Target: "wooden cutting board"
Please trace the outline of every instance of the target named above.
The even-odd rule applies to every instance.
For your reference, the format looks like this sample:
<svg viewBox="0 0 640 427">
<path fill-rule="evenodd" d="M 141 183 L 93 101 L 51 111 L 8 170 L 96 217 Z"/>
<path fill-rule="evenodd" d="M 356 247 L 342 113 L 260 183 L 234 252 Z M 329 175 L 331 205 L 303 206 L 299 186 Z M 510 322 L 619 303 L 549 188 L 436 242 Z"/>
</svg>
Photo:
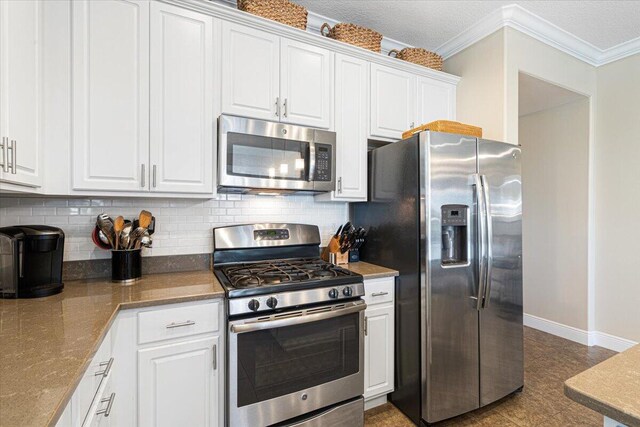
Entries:
<svg viewBox="0 0 640 427">
<path fill-rule="evenodd" d="M 441 132 L 459 134 L 482 138 L 482 128 L 458 122 L 445 120 L 436 121 L 421 125 L 410 130 L 406 131 L 402 134 L 402 138 L 405 139 L 410 137 L 415 134 L 426 130 L 430 130 L 436 132 Z"/>
</svg>

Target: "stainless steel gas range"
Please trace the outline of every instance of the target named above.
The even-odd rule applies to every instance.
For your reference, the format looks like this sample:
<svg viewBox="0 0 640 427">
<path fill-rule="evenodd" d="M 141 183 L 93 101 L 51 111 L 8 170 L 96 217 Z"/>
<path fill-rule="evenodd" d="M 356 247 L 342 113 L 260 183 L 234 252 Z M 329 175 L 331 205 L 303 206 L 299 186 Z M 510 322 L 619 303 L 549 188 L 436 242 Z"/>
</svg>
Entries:
<svg viewBox="0 0 640 427">
<path fill-rule="evenodd" d="M 228 361 L 227 390 L 228 422 L 230 426 L 311 426 L 354 427 L 363 425 L 364 359 L 364 289 L 362 276 L 319 259 L 320 234 L 317 226 L 297 224 L 255 224 L 214 228 L 214 272 L 226 290 L 228 305 Z"/>
</svg>

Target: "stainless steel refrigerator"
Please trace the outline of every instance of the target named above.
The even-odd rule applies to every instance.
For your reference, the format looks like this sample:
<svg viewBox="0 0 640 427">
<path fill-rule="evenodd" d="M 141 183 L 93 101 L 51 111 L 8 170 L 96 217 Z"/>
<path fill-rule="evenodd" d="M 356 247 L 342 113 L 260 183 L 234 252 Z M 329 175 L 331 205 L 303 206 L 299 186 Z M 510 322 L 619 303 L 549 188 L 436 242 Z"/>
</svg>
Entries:
<svg viewBox="0 0 640 427">
<path fill-rule="evenodd" d="M 352 222 L 369 228 L 367 243 L 361 250 L 361 259 L 397 269 L 400 273 L 396 283 L 395 340 L 395 390 L 391 397 L 392 402 L 418 425 L 430 424 L 468 412 L 498 400 L 523 387 L 523 369 L 521 193 L 520 146 L 451 134 L 426 131 L 407 139 L 372 150 L 369 154 L 369 202 L 351 205 Z"/>
</svg>

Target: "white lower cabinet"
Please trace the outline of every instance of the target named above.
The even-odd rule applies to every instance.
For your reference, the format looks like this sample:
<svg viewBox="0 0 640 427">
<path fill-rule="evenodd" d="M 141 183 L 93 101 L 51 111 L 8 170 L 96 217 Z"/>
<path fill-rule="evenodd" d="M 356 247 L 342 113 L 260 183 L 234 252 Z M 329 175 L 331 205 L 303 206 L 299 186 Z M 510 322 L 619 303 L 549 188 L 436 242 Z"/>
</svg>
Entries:
<svg viewBox="0 0 640 427">
<path fill-rule="evenodd" d="M 181 425 L 190 426 L 218 426 L 218 407 L 221 400 L 217 389 L 219 367 L 217 363 L 220 339 L 216 336 L 138 350 L 139 421 L 141 426 L 165 426 L 169 427 Z"/>
<path fill-rule="evenodd" d="M 192 426 L 211 427 L 224 425 L 224 369 L 225 345 L 224 326 L 225 315 L 223 301 L 218 299 L 205 302 L 192 302 L 122 311 L 118 315 L 66 408 L 57 422 L 56 427 L 85 427 L 108 426 L 127 427 Z"/>
<path fill-rule="evenodd" d="M 367 306 L 365 313 L 366 330 L 365 341 L 365 387 L 364 396 L 366 409 L 373 407 L 386 402 L 386 395 L 394 390 L 394 296 L 395 280 L 393 276 L 386 278 L 364 280 L 365 290 L 365 299 Z"/>
</svg>

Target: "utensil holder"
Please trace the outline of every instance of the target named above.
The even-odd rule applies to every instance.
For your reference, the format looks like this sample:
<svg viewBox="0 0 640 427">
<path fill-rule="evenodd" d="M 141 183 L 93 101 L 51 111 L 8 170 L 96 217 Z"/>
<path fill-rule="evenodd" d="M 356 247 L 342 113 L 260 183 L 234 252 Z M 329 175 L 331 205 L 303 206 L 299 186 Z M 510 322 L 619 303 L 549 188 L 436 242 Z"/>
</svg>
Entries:
<svg viewBox="0 0 640 427">
<path fill-rule="evenodd" d="M 348 252 L 342 253 L 338 251 L 339 252 L 331 252 L 331 254 L 335 256 L 335 262 L 331 262 L 335 265 L 339 265 L 348 264 L 349 260 L 349 254 Z"/>
<path fill-rule="evenodd" d="M 141 264 L 141 249 L 133 249 L 131 250 L 112 250 L 112 281 L 126 285 L 132 284 L 141 278 L 142 271 Z"/>
</svg>

